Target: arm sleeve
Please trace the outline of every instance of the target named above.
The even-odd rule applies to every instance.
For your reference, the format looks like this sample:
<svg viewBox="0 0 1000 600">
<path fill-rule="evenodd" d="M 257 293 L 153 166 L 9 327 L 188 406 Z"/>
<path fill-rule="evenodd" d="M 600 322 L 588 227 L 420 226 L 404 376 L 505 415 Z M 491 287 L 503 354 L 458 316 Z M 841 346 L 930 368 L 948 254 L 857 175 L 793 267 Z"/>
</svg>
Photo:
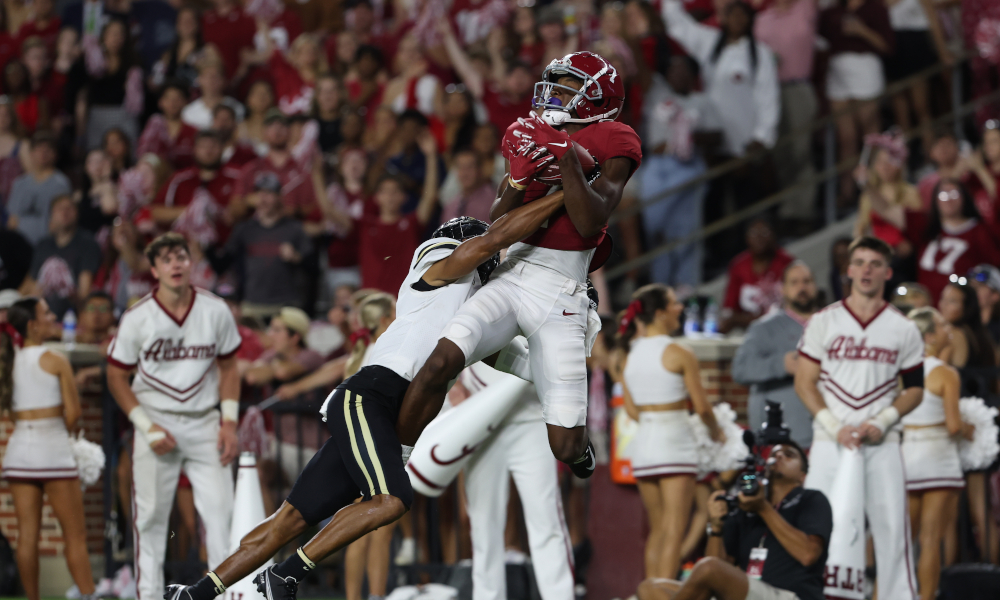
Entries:
<svg viewBox="0 0 1000 600">
<path fill-rule="evenodd" d="M 732 374 L 733 380 L 743 385 L 781 379 L 790 378 L 784 367 L 784 352 L 780 352 L 767 343 L 771 338 L 767 322 L 756 321 L 750 325 L 743 343 L 739 346 L 734 357 L 732 365 Z"/>
<path fill-rule="evenodd" d="M 916 325 L 912 322 L 907 322 L 905 326 L 904 343 L 901 349 L 899 365 L 905 384 L 910 376 L 909 383 L 914 385 L 906 385 L 905 387 L 922 387 L 923 379 L 924 343 L 921 335 Z M 919 375 L 919 386 L 916 383 L 912 378 L 911 372 Z"/>
<path fill-rule="evenodd" d="M 608 137 L 606 138 L 607 146 L 602 162 L 611 158 L 622 157 L 628 158 L 634 161 L 635 165 L 633 171 L 638 168 L 642 161 L 641 142 L 639 137 L 631 127 L 622 123 L 614 122 L 610 122 Z"/>
<path fill-rule="evenodd" d="M 142 343 L 138 336 L 139 331 L 139 319 L 134 312 L 126 312 L 120 321 L 117 331 L 108 348 L 107 357 L 107 362 L 122 369 L 129 370 L 137 365 Z"/>
<path fill-rule="evenodd" d="M 781 99 L 776 64 L 774 55 L 768 48 L 757 45 L 758 62 L 754 82 L 754 98 L 756 113 L 756 123 L 752 137 L 768 147 L 772 147 L 776 141 L 781 109 Z"/>
<path fill-rule="evenodd" d="M 662 13 L 669 35 L 704 66 L 711 56 L 712 50 L 717 42 L 720 35 L 720 30 L 698 23 L 686 11 L 678 0 L 664 0 L 662 8 Z"/>
<path fill-rule="evenodd" d="M 822 317 L 818 319 L 814 315 L 807 324 L 805 328 L 801 339 L 798 346 L 799 353 L 804 357 L 817 363 L 821 362 L 824 352 L 823 344 L 825 329 Z"/>
<path fill-rule="evenodd" d="M 239 333 L 234 317 L 227 307 L 223 304 L 224 314 L 220 310 L 220 318 L 216 321 L 218 329 L 217 335 L 220 350 L 217 355 L 218 358 L 223 359 L 233 356 L 239 349 L 242 343 L 242 338 Z"/>
</svg>

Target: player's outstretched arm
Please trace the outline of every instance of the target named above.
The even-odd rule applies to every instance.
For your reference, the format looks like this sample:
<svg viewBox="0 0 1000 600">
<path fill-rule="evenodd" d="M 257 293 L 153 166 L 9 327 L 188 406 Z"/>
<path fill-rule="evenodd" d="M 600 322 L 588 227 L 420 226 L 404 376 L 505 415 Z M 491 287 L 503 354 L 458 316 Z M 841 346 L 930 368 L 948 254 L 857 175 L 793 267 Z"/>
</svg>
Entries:
<svg viewBox="0 0 1000 600">
<path fill-rule="evenodd" d="M 421 279 L 430 285 L 441 286 L 450 283 L 470 273 L 497 252 L 526 237 L 535 231 L 557 210 L 563 205 L 563 192 L 558 192 L 521 206 L 497 219 L 485 234 L 465 241 L 450 255 L 431 266 Z"/>
</svg>

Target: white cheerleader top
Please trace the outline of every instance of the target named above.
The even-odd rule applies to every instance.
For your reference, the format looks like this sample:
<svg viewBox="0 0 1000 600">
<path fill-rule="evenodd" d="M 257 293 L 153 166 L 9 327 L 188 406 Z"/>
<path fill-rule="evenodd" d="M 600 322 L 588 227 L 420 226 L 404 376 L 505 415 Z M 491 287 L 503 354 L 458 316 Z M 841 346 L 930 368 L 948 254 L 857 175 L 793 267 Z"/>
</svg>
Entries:
<svg viewBox="0 0 1000 600">
<path fill-rule="evenodd" d="M 916 426 L 939 425 L 945 423 L 945 414 L 942 397 L 931 392 L 925 386 L 921 403 L 911 412 L 901 418 L 903 425 Z M 947 364 L 943 361 L 935 357 L 929 356 L 924 358 L 924 374 L 925 380 L 935 368 Z"/>
<path fill-rule="evenodd" d="M 662 358 L 665 350 L 675 342 L 670 336 L 663 335 L 638 338 L 632 343 L 624 373 L 625 383 L 636 406 L 643 406 L 672 403 L 687 399 L 689 395 L 682 375 L 668 371 L 663 365 Z"/>
<path fill-rule="evenodd" d="M 13 388 L 12 407 L 14 411 L 36 410 L 61 406 L 63 402 L 60 384 L 58 376 L 48 373 L 42 369 L 39 363 L 40 357 L 50 349 L 44 346 L 30 346 L 25 348 L 16 348 L 13 369 Z"/>
</svg>

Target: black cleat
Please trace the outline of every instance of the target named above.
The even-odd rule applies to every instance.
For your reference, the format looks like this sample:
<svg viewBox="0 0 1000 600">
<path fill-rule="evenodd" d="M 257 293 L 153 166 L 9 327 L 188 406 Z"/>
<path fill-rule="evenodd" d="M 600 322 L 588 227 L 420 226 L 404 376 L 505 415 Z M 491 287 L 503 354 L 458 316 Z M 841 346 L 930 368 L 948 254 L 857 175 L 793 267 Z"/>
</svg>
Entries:
<svg viewBox="0 0 1000 600">
<path fill-rule="evenodd" d="M 592 443 L 589 440 L 587 447 L 582 457 L 568 465 L 573 474 L 580 479 L 586 479 L 592 476 L 595 470 L 596 464 L 596 459 Z"/>
<path fill-rule="evenodd" d="M 164 600 L 193 600 L 190 590 L 191 590 L 191 586 L 172 584 L 167 586 L 166 590 L 163 596 Z"/>
<path fill-rule="evenodd" d="M 298 582 L 292 577 L 283 578 L 273 572 L 273 566 L 257 574 L 255 578 L 256 588 L 267 600 L 296 600 L 297 588 Z"/>
</svg>

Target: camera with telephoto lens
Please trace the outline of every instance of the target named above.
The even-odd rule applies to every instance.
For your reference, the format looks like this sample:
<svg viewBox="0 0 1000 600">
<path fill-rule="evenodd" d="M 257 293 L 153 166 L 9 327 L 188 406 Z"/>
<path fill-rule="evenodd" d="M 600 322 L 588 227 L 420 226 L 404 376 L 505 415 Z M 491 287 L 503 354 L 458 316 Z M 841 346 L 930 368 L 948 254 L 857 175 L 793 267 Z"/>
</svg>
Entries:
<svg viewBox="0 0 1000 600">
<path fill-rule="evenodd" d="M 738 492 L 748 497 L 756 495 L 760 491 L 760 487 L 767 461 L 760 454 L 760 446 L 772 446 L 790 441 L 790 429 L 784 424 L 781 404 L 767 399 L 765 409 L 766 421 L 756 437 L 750 430 L 743 431 L 743 440 L 750 452 L 742 461 L 742 466 L 737 477 L 734 493 L 724 496 L 730 513 L 738 507 Z"/>
</svg>

